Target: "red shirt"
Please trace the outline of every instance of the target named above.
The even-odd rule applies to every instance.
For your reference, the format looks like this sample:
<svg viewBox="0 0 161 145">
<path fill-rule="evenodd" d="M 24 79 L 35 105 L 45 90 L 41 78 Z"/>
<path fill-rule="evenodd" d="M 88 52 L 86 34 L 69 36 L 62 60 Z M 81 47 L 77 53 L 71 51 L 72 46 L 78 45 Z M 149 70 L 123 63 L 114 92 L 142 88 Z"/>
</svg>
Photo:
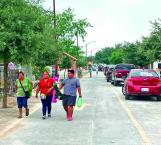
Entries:
<svg viewBox="0 0 161 145">
<path fill-rule="evenodd" d="M 43 94 L 48 95 L 52 95 L 52 93 L 53 89 L 50 93 L 47 94 L 48 89 L 49 89 L 53 86 L 54 80 L 51 78 L 49 78 L 45 80 L 43 79 L 40 80 L 38 86 L 40 90 L 40 93 Z"/>
</svg>

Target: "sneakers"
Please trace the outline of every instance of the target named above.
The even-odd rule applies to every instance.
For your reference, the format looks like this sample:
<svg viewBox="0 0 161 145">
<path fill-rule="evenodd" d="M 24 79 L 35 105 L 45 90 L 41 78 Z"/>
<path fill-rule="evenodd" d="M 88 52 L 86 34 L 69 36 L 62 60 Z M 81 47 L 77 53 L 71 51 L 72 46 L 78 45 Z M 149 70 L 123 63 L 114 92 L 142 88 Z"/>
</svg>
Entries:
<svg viewBox="0 0 161 145">
<path fill-rule="evenodd" d="M 46 115 L 45 114 L 42 118 L 44 121 L 46 119 Z M 48 114 L 48 117 L 51 118 L 51 114 Z"/>
<path fill-rule="evenodd" d="M 73 118 L 71 117 L 67 117 L 67 121 L 73 121 Z"/>
<path fill-rule="evenodd" d="M 46 116 L 43 116 L 42 119 L 45 120 L 46 118 Z"/>
</svg>

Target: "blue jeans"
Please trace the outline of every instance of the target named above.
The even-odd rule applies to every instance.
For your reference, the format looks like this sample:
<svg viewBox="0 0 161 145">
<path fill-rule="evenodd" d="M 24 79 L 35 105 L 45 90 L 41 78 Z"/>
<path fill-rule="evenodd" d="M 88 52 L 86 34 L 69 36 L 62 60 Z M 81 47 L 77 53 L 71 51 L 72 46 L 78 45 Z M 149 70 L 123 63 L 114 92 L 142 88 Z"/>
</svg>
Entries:
<svg viewBox="0 0 161 145">
<path fill-rule="evenodd" d="M 42 108 L 43 116 L 45 116 L 48 108 L 48 114 L 51 114 L 51 110 L 52 106 L 51 108 L 52 104 L 52 95 L 48 96 L 46 96 L 46 99 L 41 99 L 42 104 Z"/>
<path fill-rule="evenodd" d="M 23 108 L 21 107 L 27 108 L 28 107 L 27 98 L 25 97 L 17 97 L 17 102 L 18 108 Z"/>
</svg>

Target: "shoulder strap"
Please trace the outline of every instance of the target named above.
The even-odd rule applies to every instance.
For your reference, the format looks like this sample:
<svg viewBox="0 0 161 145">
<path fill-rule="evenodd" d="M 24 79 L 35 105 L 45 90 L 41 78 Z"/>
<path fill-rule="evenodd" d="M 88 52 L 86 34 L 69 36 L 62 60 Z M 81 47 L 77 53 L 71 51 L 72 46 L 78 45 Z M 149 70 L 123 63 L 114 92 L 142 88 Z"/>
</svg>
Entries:
<svg viewBox="0 0 161 145">
<path fill-rule="evenodd" d="M 21 86 L 25 94 L 25 90 L 23 86 L 21 81 L 19 80 Z"/>
</svg>

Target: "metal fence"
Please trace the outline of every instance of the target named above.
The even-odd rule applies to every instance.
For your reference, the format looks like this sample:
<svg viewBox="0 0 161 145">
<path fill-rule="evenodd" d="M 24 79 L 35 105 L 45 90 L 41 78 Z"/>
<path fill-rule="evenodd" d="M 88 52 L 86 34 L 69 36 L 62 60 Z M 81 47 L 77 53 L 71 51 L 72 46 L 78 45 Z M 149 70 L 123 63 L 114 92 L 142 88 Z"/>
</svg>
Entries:
<svg viewBox="0 0 161 145">
<path fill-rule="evenodd" d="M 8 94 L 9 96 L 13 96 L 14 95 L 14 91 L 15 81 L 17 78 L 17 76 L 18 70 L 10 70 L 9 68 L 8 73 Z M 3 75 L 4 71 L 3 66 L 0 66 L 0 97 L 4 96 L 3 95 L 4 83 L 4 79 Z"/>
</svg>

